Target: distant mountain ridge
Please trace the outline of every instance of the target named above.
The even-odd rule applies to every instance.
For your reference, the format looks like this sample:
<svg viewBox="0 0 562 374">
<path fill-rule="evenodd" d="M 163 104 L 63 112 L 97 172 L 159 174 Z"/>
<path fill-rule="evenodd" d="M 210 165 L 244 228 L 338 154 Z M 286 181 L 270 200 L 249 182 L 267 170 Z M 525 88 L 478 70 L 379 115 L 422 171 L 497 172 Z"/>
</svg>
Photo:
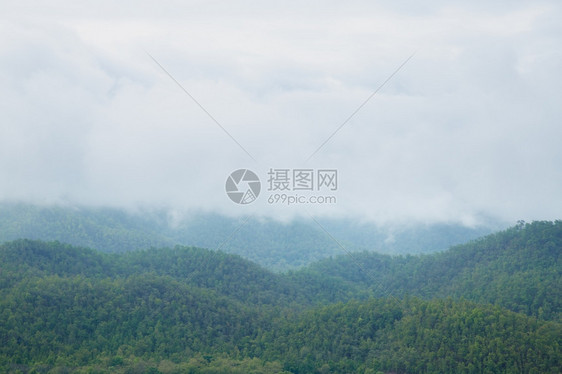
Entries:
<svg viewBox="0 0 562 374">
<path fill-rule="evenodd" d="M 165 210 L 130 213 L 120 209 L 52 206 L 42 206 L 2 203 L 0 207 L 0 242 L 22 239 L 55 240 L 73 245 L 91 248 L 106 252 L 123 252 L 154 247 L 171 247 L 177 244 L 219 250 L 240 255 L 272 270 L 281 271 L 298 268 L 327 257 L 344 253 L 338 244 L 343 244 L 347 251 L 370 251 L 389 254 L 405 254 L 428 253 L 445 250 L 452 245 L 464 243 L 490 233 L 502 227 L 497 223 L 471 228 L 453 224 L 444 224 L 383 227 L 365 223 L 358 223 L 348 219 L 321 219 L 322 229 L 311 220 L 297 219 L 289 223 L 282 223 L 270 219 L 232 218 L 210 213 L 199 213 L 179 219 L 173 218 Z M 340 243 L 335 242 L 325 233 L 324 228 Z"/>
<path fill-rule="evenodd" d="M 34 275 L 127 277 L 142 272 L 169 277 L 196 287 L 212 289 L 226 296 L 235 297 L 239 300 L 271 304 L 294 303 L 310 305 L 349 301 L 354 298 L 419 296 L 426 299 L 451 297 L 467 299 L 482 303 L 496 304 L 508 309 L 542 319 L 562 321 L 562 221 L 538 221 L 516 226 L 440 253 L 416 256 L 392 256 L 366 252 L 349 254 L 322 260 L 305 268 L 285 274 L 273 273 L 237 255 L 197 248 L 181 246 L 113 254 L 52 242 L 20 240 L 0 245 L 0 260 L 4 269 L 23 276 L 28 273 Z"/>
</svg>

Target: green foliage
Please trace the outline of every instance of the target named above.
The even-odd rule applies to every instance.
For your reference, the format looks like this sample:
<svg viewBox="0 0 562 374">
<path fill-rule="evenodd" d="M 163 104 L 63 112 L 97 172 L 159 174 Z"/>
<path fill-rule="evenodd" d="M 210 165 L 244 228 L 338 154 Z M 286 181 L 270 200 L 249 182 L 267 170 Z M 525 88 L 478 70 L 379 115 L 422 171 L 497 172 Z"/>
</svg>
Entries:
<svg viewBox="0 0 562 374">
<path fill-rule="evenodd" d="M 291 280 L 263 269 L 255 264 L 243 259 L 239 256 L 197 248 L 177 246 L 173 248 L 154 249 L 128 252 L 121 254 L 107 254 L 84 248 L 78 248 L 56 242 L 43 242 L 25 239 L 7 243 L 0 245 L 0 260 L 2 264 L 4 277 L 0 272 L 0 281 L 8 285 L 19 279 L 42 275 L 57 275 L 63 277 L 81 276 L 91 278 L 117 277 L 122 278 L 140 274 L 147 274 L 169 277 L 180 282 L 202 288 L 215 290 L 221 294 L 234 297 L 243 302 L 266 304 L 277 304 L 295 302 L 304 297 Z"/>
<path fill-rule="evenodd" d="M 562 368 L 562 325 L 554 322 L 544 322 L 495 307 L 478 305 L 468 302 L 455 302 L 450 299 L 430 301 L 409 298 L 400 301 L 393 299 L 382 299 L 333 305 L 308 311 L 278 322 L 278 326 L 261 336 L 264 357 L 284 361 L 286 370 L 296 373 L 314 372 L 325 365 L 327 372 L 358 373 L 383 371 L 401 373 L 479 373 L 483 372 L 532 373 L 558 373 Z"/>
<path fill-rule="evenodd" d="M 562 373 L 562 326 L 560 322 L 562 222 L 527 223 L 439 254 L 420 256 L 395 257 L 366 253 L 328 260 L 297 272 L 274 274 L 236 255 L 190 247 L 179 247 L 110 254 L 54 242 L 20 240 L 0 245 L 0 372 L 17 373 L 450 373 Z"/>
<path fill-rule="evenodd" d="M 309 220 L 299 220 L 284 224 L 273 220 L 252 218 L 236 219 L 214 214 L 199 213 L 184 217 L 165 211 L 146 211 L 128 212 L 116 209 L 100 208 L 46 206 L 0 203 L 0 242 L 11 241 L 23 238 L 47 241 L 57 241 L 107 252 L 117 253 L 155 247 L 172 247 L 176 244 L 221 250 L 241 256 L 274 271 L 284 271 L 301 267 L 326 257 L 341 254 L 341 248 L 329 238 L 317 224 Z M 351 251 L 369 250 L 384 253 L 424 253 L 447 249 L 451 245 L 465 242 L 491 232 L 493 224 L 476 228 L 468 228 L 461 225 L 445 224 L 384 227 L 368 224 L 358 224 L 351 220 L 323 220 L 322 224 Z"/>
<path fill-rule="evenodd" d="M 56 206 L 38 206 L 19 203 L 1 203 L 0 208 L 0 242 L 9 241 L 23 238 L 47 241 L 59 241 L 78 246 L 93 248 L 106 252 L 120 252 L 145 248 L 175 245 L 175 241 L 168 238 L 163 230 L 166 226 L 166 218 L 156 214 L 147 215 L 133 214 L 121 210 L 105 208 L 76 208 Z"/>
<path fill-rule="evenodd" d="M 292 274 L 293 278 L 318 295 L 322 300 L 333 301 L 345 300 L 348 295 L 361 295 L 370 294 L 378 297 L 414 295 L 425 298 L 446 297 L 464 298 L 483 303 L 496 304 L 511 310 L 544 319 L 562 321 L 562 257 L 562 221 L 550 222 L 535 222 L 517 226 L 472 242 L 454 247 L 445 252 L 419 256 L 393 257 L 372 253 L 361 253 L 329 259 L 314 264 L 308 268 Z"/>
</svg>

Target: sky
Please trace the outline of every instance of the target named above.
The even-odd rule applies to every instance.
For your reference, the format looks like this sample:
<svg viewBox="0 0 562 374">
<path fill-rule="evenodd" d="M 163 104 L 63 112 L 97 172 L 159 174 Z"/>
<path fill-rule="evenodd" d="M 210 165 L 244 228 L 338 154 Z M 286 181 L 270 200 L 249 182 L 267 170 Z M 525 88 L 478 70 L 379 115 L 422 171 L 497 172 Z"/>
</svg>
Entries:
<svg viewBox="0 0 562 374">
<path fill-rule="evenodd" d="M 298 215 L 348 217 L 375 222 L 454 222 L 473 226 L 491 218 L 506 221 L 560 219 L 562 210 L 562 3 L 558 1 L 260 1 L 103 1 L 23 1 L 2 1 L 0 9 L 0 201 L 134 208 L 166 208 L 177 212 L 210 211 L 231 215 L 253 215 L 287 219 Z M 246 205 L 231 201 L 225 191 L 228 175 L 239 169 L 251 170 L 260 180 L 259 196 Z M 320 182 L 320 174 L 327 170 L 337 175 L 337 185 Z M 247 181 L 235 181 L 235 187 L 244 193 L 250 187 Z"/>
</svg>

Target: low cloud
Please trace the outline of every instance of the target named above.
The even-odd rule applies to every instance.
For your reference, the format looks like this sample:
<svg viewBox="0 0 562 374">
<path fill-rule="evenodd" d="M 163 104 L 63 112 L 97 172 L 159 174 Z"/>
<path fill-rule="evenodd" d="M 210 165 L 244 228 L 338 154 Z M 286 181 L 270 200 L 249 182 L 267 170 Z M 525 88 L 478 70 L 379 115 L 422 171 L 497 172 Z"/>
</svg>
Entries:
<svg viewBox="0 0 562 374">
<path fill-rule="evenodd" d="M 468 5 L 434 1 L 425 6 L 400 7 L 393 3 L 354 2 L 352 7 L 329 3 L 321 9 L 310 6 L 281 7 L 277 5 L 253 7 L 243 1 L 229 10 L 213 4 L 189 2 L 177 9 L 169 3 L 127 10 L 102 1 L 100 11 L 75 9 L 63 3 L 29 12 L 20 5 L 6 5 L 0 41 L 0 98 L 3 106 L 0 130 L 0 199 L 126 207 L 149 206 L 271 216 L 313 215 L 350 216 L 381 222 L 414 220 L 435 222 L 452 221 L 473 224 L 488 216 L 506 220 L 557 219 L 561 210 L 562 168 L 560 89 L 560 5 L 552 0 L 534 4 L 513 2 L 496 9 L 478 2 Z M 230 201 L 223 190 L 227 176 L 239 167 L 255 170 L 265 187 L 268 168 L 338 168 L 337 205 L 277 207 L 268 204 L 265 188 L 256 204 L 240 207 Z M 305 160 L 415 51 L 414 57 L 309 160 Z M 197 101 L 192 100 L 146 53 L 150 53 Z"/>
</svg>

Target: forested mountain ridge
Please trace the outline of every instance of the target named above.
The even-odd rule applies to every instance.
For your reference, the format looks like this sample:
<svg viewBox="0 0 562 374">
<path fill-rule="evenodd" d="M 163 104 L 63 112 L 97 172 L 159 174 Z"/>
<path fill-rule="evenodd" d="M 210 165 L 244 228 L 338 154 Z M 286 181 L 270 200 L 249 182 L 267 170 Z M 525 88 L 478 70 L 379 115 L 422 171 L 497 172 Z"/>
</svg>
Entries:
<svg viewBox="0 0 562 374">
<path fill-rule="evenodd" d="M 558 373 L 562 369 L 561 324 L 541 321 L 495 307 L 478 305 L 465 302 L 384 299 L 348 302 L 299 312 L 280 307 L 273 309 L 248 306 L 208 291 L 189 287 L 165 277 L 135 276 L 124 279 L 93 280 L 80 277 L 62 278 L 54 276 L 33 279 L 3 293 L 0 303 L 0 331 L 3 341 L 0 351 L 0 370 L 15 373 L 39 372 L 158 373 L 384 373 L 502 372 L 513 373 Z"/>
<path fill-rule="evenodd" d="M 464 298 L 480 302 L 500 305 L 511 310 L 544 319 L 562 321 L 562 221 L 537 221 L 530 223 L 521 223 L 514 227 L 465 244 L 453 247 L 447 251 L 430 255 L 393 257 L 363 252 L 320 261 L 303 270 L 291 274 L 305 286 L 315 287 L 313 291 L 328 298 L 335 294 L 330 285 L 338 285 L 342 293 L 370 291 L 372 295 L 379 297 L 392 295 L 398 297 L 413 295 L 425 298 L 446 297 Z"/>
<path fill-rule="evenodd" d="M 121 252 L 155 247 L 172 246 L 176 244 L 166 236 L 163 230 L 167 223 L 165 217 L 155 214 L 150 215 L 132 214 L 122 210 L 101 208 L 78 208 L 59 206 L 42 206 L 19 203 L 1 203 L 0 208 L 0 242 L 11 241 L 19 239 L 34 239 L 46 241 L 59 241 L 77 246 L 93 248 L 105 252 Z"/>
<path fill-rule="evenodd" d="M 347 255 L 321 261 L 301 270 L 284 274 L 275 274 L 237 255 L 197 248 L 177 246 L 173 248 L 154 249 L 116 254 L 109 254 L 59 243 L 21 240 L 0 245 L 0 261 L 6 270 L 13 269 L 13 280 L 28 273 L 35 276 L 39 274 L 65 276 L 81 275 L 91 277 L 125 277 L 140 273 L 151 273 L 161 276 L 168 276 L 192 286 L 213 289 L 222 294 L 248 302 L 318 304 L 377 297 L 413 295 L 428 299 L 445 297 L 464 298 L 480 302 L 500 305 L 508 309 L 543 319 L 562 321 L 562 258 L 562 221 L 550 222 L 536 222 L 516 226 L 444 252 L 430 255 L 394 257 L 366 252 Z"/>
<path fill-rule="evenodd" d="M 285 369 L 303 373 L 320 372 L 324 368 L 327 372 L 358 373 L 501 373 L 553 373 L 562 368 L 562 325 L 554 322 L 544 322 L 489 305 L 479 305 L 464 301 L 441 300 L 423 301 L 413 298 L 398 299 L 386 298 L 335 304 L 311 310 L 288 318 L 289 324 L 284 320 L 265 333 L 265 341 L 273 341 L 272 347 L 265 347 L 265 358 L 285 361 Z M 318 365 L 318 361 L 332 364 Z"/>
<path fill-rule="evenodd" d="M 85 248 L 75 247 L 57 242 L 45 242 L 23 239 L 0 245 L 0 262 L 4 277 L 0 277 L 5 282 L 15 282 L 25 278 L 43 276 L 102 278 L 123 278 L 144 274 L 170 278 L 188 285 L 213 290 L 223 295 L 235 297 L 238 301 L 266 304 L 275 304 L 299 301 L 305 302 L 297 287 L 290 279 L 271 272 L 239 256 L 200 248 L 179 246 L 168 248 L 134 251 L 118 254 L 108 254 Z"/>
<path fill-rule="evenodd" d="M 562 371 L 562 325 L 560 321 L 560 256 L 561 221 L 526 223 L 436 255 L 399 257 L 362 253 L 326 260 L 300 271 L 277 275 L 236 255 L 190 247 L 178 247 L 111 254 L 54 242 L 20 240 L 0 245 L 0 371 L 12 373 L 53 372 L 146 373 L 434 373 L 453 372 L 558 373 Z M 503 299 L 494 299 L 503 291 Z"/>
<path fill-rule="evenodd" d="M 148 210 L 132 212 L 118 209 L 58 206 L 40 206 L 16 203 L 0 203 L 0 242 L 12 241 L 23 238 L 47 241 L 59 241 L 77 246 L 93 248 L 105 252 L 123 252 L 156 247 L 170 247 L 181 245 L 221 250 L 240 255 L 271 270 L 280 271 L 301 267 L 326 257 L 343 253 L 338 245 L 313 221 L 299 218 L 287 224 L 269 219 L 246 217 L 238 219 L 210 213 L 195 213 L 184 215 L 164 210 Z M 472 228 L 457 224 L 447 224 L 392 226 L 382 226 L 345 219 L 320 219 L 325 228 L 351 251 L 365 250 L 388 254 L 425 253 L 446 249 L 455 244 L 459 244 L 489 233 L 503 226 L 491 221 L 484 225 Z"/>
</svg>

